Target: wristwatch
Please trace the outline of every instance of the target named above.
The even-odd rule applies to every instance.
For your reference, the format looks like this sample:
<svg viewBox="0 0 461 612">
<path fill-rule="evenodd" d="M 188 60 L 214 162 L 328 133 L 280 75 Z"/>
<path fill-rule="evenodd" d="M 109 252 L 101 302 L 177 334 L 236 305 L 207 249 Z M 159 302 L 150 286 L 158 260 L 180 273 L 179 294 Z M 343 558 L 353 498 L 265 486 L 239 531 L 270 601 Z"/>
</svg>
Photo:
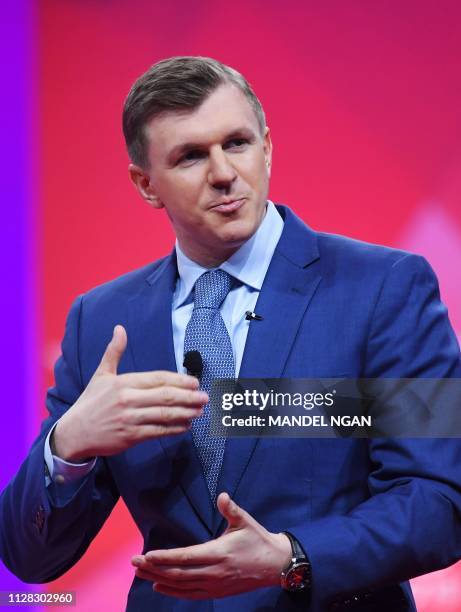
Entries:
<svg viewBox="0 0 461 612">
<path fill-rule="evenodd" d="M 287 567 L 281 573 L 281 586 L 284 590 L 292 592 L 306 591 L 310 589 L 311 583 L 311 565 L 308 558 L 297 540 L 289 532 L 282 532 L 289 538 L 292 550 L 292 557 Z"/>
</svg>

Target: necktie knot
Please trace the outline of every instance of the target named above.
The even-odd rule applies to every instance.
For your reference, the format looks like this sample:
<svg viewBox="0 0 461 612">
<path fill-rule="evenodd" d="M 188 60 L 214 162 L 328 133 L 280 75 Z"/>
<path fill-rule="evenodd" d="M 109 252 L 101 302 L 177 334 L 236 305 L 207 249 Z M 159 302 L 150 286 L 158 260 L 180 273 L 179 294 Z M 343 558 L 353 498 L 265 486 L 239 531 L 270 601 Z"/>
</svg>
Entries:
<svg viewBox="0 0 461 612">
<path fill-rule="evenodd" d="M 195 288 L 194 309 L 201 308 L 219 309 L 222 303 L 229 292 L 232 284 L 232 277 L 226 272 L 220 269 L 212 270 L 201 275 L 197 280 L 195 284 Z"/>
</svg>

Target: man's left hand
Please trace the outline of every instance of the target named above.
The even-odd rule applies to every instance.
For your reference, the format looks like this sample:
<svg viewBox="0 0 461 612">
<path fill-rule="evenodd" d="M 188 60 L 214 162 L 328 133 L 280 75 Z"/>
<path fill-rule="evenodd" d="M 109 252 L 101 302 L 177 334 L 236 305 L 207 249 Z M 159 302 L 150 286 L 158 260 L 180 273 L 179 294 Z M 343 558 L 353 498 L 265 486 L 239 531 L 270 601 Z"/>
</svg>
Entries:
<svg viewBox="0 0 461 612">
<path fill-rule="evenodd" d="M 280 584 L 280 573 L 288 564 L 291 557 L 291 546 L 288 538 L 284 533 L 275 534 L 268 531 L 244 510 L 231 500 L 227 493 L 220 493 L 217 502 L 217 508 L 228 523 L 226 531 L 217 539 L 201 544 L 183 548 L 153 551 L 132 558 L 132 563 L 136 568 L 136 577 L 152 581 L 154 590 L 166 595 L 187 599 L 207 599 L 224 597 L 256 589 Z"/>
</svg>

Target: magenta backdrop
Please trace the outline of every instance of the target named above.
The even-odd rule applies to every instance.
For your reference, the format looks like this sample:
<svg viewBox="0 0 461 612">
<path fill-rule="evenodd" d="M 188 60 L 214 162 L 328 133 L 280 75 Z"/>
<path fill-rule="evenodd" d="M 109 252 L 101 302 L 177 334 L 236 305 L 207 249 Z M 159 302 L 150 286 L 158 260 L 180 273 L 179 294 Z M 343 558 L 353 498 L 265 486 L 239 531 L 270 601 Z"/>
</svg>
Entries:
<svg viewBox="0 0 461 612">
<path fill-rule="evenodd" d="M 458 334 L 461 330 L 461 112 L 461 5 L 456 1 L 365 2 L 356 0 L 309 3 L 304 0 L 233 2 L 196 0 L 192 3 L 115 0 L 79 1 L 43 0 L 39 3 L 41 171 L 40 197 L 44 235 L 42 245 L 45 342 L 43 348 L 43 389 L 50 381 L 67 311 L 73 298 L 94 285 L 163 255 L 171 248 L 173 236 L 164 214 L 144 206 L 128 181 L 126 155 L 120 127 L 122 102 L 133 80 L 151 64 L 166 56 L 184 54 L 210 55 L 241 70 L 252 83 L 265 108 L 274 143 L 274 169 L 271 198 L 288 204 L 314 228 L 408 249 L 424 254 L 438 272 L 443 296 Z M 76 589 L 80 610 L 123 609 L 131 577 L 130 554 L 140 551 L 140 539 L 125 509 L 119 506 L 84 559 L 63 578 L 47 586 L 49 590 Z M 455 568 L 415 580 L 414 588 L 421 611 L 461 611 L 460 568 Z"/>
</svg>

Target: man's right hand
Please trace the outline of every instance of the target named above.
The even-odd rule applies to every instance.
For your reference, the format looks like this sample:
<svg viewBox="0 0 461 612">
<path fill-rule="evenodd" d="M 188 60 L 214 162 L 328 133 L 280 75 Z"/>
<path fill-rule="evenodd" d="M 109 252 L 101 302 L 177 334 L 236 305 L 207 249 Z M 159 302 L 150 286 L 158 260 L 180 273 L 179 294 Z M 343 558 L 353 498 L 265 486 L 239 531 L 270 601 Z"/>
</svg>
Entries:
<svg viewBox="0 0 461 612">
<path fill-rule="evenodd" d="M 200 416 L 208 398 L 207 394 L 198 390 L 199 384 L 195 377 L 167 371 L 156 371 L 137 373 L 117 374 L 118 365 L 127 345 L 127 335 L 123 326 L 117 325 L 100 363 L 88 385 L 77 401 L 60 419 L 53 433 L 52 452 L 64 460 L 77 462 L 89 457 L 114 455 L 142 441 L 168 435 L 180 434 L 190 429 L 192 419 Z"/>
</svg>

